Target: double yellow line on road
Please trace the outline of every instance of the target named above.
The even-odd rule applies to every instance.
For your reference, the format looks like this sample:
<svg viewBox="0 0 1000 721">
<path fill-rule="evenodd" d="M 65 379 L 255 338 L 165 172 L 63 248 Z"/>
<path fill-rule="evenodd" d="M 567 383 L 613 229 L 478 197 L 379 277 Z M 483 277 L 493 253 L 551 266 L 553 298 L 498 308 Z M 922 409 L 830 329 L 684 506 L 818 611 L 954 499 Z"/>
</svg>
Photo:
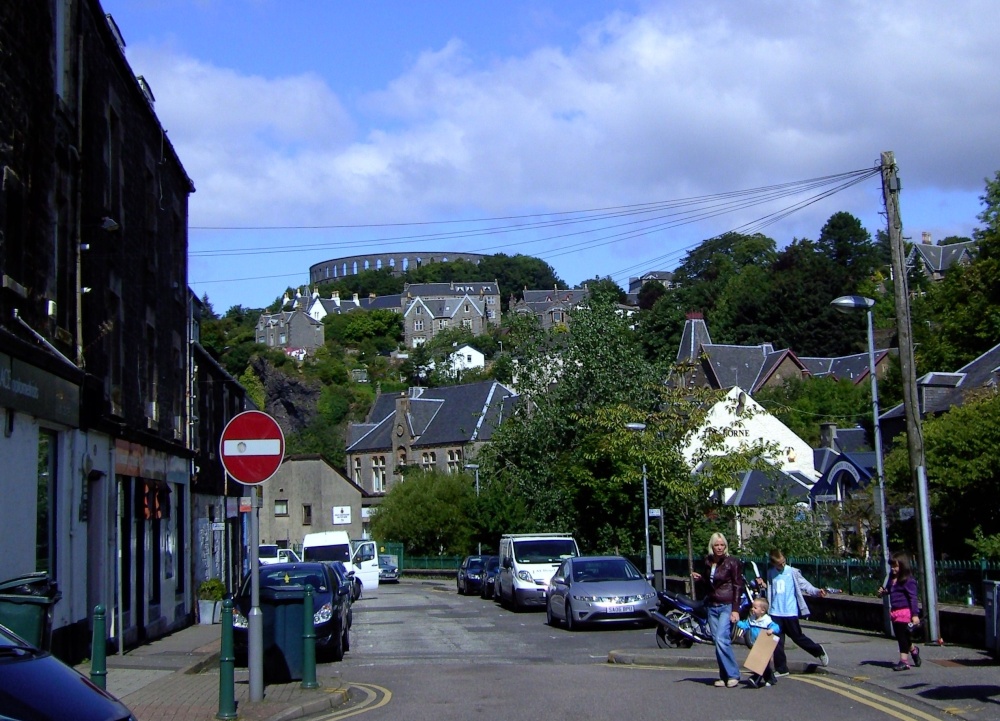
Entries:
<svg viewBox="0 0 1000 721">
<path fill-rule="evenodd" d="M 795 675 L 787 677 L 788 679 L 813 685 L 841 695 L 863 704 L 867 705 L 902 721 L 941 721 L 947 714 L 936 715 L 930 714 L 908 705 L 834 679 L 827 675 Z"/>
<path fill-rule="evenodd" d="M 317 718 L 316 721 L 338 721 L 382 707 L 388 704 L 392 698 L 392 694 L 389 689 L 371 684 L 346 683 L 350 692 L 358 691 L 364 695 L 363 699 L 346 709 L 333 711 L 326 715 Z"/>
</svg>

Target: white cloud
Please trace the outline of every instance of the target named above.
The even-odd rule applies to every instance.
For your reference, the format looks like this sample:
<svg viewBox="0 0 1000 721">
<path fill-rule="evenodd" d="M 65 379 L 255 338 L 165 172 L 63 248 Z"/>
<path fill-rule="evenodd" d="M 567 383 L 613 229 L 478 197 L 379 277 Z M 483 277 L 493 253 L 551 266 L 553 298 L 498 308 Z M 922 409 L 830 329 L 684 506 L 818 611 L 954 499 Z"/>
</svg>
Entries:
<svg viewBox="0 0 1000 721">
<path fill-rule="evenodd" d="M 916 193 L 977 194 L 1000 164 L 1000 138 L 994 130 L 1000 111 L 1000 87 L 992 80 L 1000 61 L 994 30 L 1000 26 L 1000 4 L 989 2 L 907 2 L 888 5 L 864 2 L 769 2 L 706 4 L 693 2 L 648 3 L 641 15 L 614 14 L 581 30 L 576 46 L 540 47 L 528 53 L 477 64 L 460 35 L 441 47 L 424 49 L 404 74 L 345 111 L 335 90 L 319 75 L 261 78 L 152 48 L 129 49 L 133 68 L 152 80 L 158 111 L 198 191 L 192 199 L 192 224 L 279 224 L 416 220 L 466 212 L 498 214 L 523 209 L 563 210 L 691 196 L 807 178 L 876 165 L 880 150 L 895 150 L 906 188 Z M 815 236 L 826 217 L 837 210 L 865 207 L 877 218 L 878 188 L 874 185 L 824 204 L 784 226 L 782 243 L 794 234 Z M 724 228 L 702 230 L 701 238 Z"/>
</svg>

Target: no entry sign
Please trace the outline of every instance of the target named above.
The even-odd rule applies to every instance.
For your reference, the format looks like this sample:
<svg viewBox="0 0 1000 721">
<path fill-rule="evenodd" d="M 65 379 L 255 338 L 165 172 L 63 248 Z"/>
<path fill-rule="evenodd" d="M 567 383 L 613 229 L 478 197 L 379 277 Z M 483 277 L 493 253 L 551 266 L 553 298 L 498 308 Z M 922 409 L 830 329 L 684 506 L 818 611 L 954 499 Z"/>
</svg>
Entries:
<svg viewBox="0 0 1000 721">
<path fill-rule="evenodd" d="M 277 470 L 283 460 L 285 444 L 282 430 L 272 416 L 259 411 L 245 411 L 232 418 L 225 427 L 220 442 L 220 456 L 225 469 L 236 481 L 249 485 L 259 484 L 270 478 Z"/>
</svg>

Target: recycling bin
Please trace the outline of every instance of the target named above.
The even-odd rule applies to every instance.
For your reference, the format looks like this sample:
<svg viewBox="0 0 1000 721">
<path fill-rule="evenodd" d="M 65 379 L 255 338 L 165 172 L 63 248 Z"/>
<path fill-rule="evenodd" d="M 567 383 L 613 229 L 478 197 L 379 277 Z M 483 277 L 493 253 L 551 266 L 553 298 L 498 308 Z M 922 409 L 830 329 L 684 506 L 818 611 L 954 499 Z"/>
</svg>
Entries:
<svg viewBox="0 0 1000 721">
<path fill-rule="evenodd" d="M 57 585 L 44 571 L 21 576 L 0 582 L 0 625 L 4 626 L 37 648 L 50 651 L 51 639 L 51 608 L 62 598 Z"/>
<path fill-rule="evenodd" d="M 263 672 L 265 683 L 285 683 L 302 679 L 304 662 L 303 623 L 305 587 L 300 584 L 280 587 L 265 587 L 260 589 L 260 606 L 262 617 Z"/>
</svg>

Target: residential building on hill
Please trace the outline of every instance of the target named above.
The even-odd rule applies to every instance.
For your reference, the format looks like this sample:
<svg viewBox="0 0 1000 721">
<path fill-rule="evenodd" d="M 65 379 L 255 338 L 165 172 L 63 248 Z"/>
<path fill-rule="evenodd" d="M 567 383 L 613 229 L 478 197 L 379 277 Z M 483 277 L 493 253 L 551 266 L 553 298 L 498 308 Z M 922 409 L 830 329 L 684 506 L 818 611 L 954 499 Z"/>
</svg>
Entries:
<svg viewBox="0 0 1000 721">
<path fill-rule="evenodd" d="M 867 381 L 869 374 L 869 358 L 867 353 L 828 358 L 809 357 L 801 358 L 789 349 L 776 350 L 771 343 L 744 346 L 712 343 L 708 328 L 701 313 L 690 313 L 687 318 L 676 358 L 677 363 L 686 368 L 685 382 L 691 385 L 723 389 L 737 386 L 752 394 L 765 387 L 780 386 L 792 379 L 829 376 L 838 379 L 851 379 L 856 385 Z M 876 350 L 876 372 L 880 378 L 889 370 L 890 360 L 896 353 L 896 349 Z"/>
<path fill-rule="evenodd" d="M 911 245 L 905 261 L 907 268 L 919 267 L 926 277 L 933 281 L 940 281 L 950 269 L 958 265 L 967 265 L 974 259 L 978 245 L 977 241 L 968 241 L 941 246 L 932 244 L 930 232 L 922 232 L 922 243 Z"/>
<path fill-rule="evenodd" d="M 560 325 L 567 325 L 572 312 L 586 302 L 589 297 L 589 289 L 585 286 L 581 289 L 563 289 L 555 288 L 548 290 L 532 290 L 525 288 L 521 299 L 516 299 L 512 296 L 509 302 L 509 312 L 534 315 L 543 330 L 549 330 Z"/>
<path fill-rule="evenodd" d="M 440 332 L 452 328 L 463 328 L 475 335 L 485 334 L 491 326 L 500 326 L 500 290 L 497 282 L 468 282 L 405 284 L 401 300 L 401 306 L 404 322 L 404 343 L 407 348 L 414 348 L 427 342 Z"/>
<path fill-rule="evenodd" d="M 447 472 L 462 472 L 465 464 L 475 457 L 479 447 L 489 442 L 500 423 L 511 415 L 517 395 L 496 380 L 477 383 L 436 388 L 415 387 L 398 394 L 378 394 L 366 422 L 349 424 L 347 435 L 346 463 L 350 479 L 368 494 L 384 494 L 403 478 L 408 466 Z"/>
<path fill-rule="evenodd" d="M 313 318 L 304 310 L 280 311 L 276 313 L 264 313 L 259 317 L 256 328 L 256 342 L 272 348 L 282 349 L 286 354 L 300 357 L 313 352 L 324 344 L 324 328 L 322 322 Z"/>
</svg>

